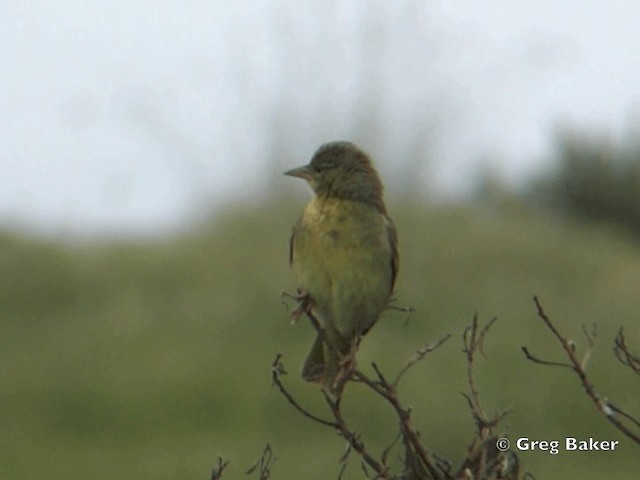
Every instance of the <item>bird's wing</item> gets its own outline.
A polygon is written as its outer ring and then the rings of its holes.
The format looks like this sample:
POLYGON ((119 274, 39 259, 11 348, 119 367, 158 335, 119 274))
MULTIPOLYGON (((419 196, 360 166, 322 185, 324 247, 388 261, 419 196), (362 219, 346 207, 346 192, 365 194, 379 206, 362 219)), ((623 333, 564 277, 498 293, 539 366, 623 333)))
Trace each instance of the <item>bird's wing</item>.
POLYGON ((292 266, 293 262, 294 243, 295 231, 295 227, 294 227, 289 240, 289 265, 292 266))
POLYGON ((390 246, 391 252, 391 267, 392 271, 391 284, 391 290, 393 290, 399 267, 398 243, 397 232, 395 226, 393 222, 389 217, 385 215, 385 222, 387 237, 390 246))
POLYGON ((289 241, 289 263, 290 267, 293 266, 296 247, 300 246, 295 244, 296 236, 299 236, 302 228, 302 218, 299 218, 294 225, 291 234, 289 241))

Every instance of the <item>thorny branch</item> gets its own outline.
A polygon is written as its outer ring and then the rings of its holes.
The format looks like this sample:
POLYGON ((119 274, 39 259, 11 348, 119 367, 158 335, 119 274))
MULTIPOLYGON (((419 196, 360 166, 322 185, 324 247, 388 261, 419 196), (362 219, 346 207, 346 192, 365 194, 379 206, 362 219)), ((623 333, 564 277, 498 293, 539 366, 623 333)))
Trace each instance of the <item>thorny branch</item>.
MULTIPOLYGON (((577 356, 575 344, 562 335, 546 314, 537 296, 533 296, 537 311, 537 315, 556 338, 562 347, 569 361, 568 363, 562 363, 543 360, 531 354, 527 347, 523 346, 522 349, 527 359, 537 364, 569 368, 577 375, 586 393, 606 419, 620 431, 640 445, 640 422, 634 417, 615 406, 605 398, 601 397, 596 391, 595 387, 586 374, 585 367, 594 346, 595 326, 590 332, 583 328, 589 346, 581 361, 577 356), (628 427, 627 423, 633 424, 628 427), (634 432, 633 428, 639 430, 634 432)), ((620 329, 614 343, 614 351, 619 361, 637 373, 640 367, 640 362, 637 355, 631 353, 627 347, 622 329, 620 329)))

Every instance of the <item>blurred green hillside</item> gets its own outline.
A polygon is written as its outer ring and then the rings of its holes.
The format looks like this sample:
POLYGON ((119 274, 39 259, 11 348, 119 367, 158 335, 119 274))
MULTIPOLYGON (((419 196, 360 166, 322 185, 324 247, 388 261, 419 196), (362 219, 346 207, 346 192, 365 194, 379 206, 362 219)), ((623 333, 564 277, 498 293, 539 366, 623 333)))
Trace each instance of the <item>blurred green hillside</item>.
MULTIPOLYGON (((270 366, 276 353, 283 353, 289 389, 321 413, 324 405, 316 388, 301 381, 299 371, 314 334, 306 321, 292 327, 279 291, 294 289, 287 263, 287 245, 290 228, 306 200, 300 198, 255 209, 231 211, 195 232, 159 241, 82 246, 25 238, 8 232, 0 236, 0 479, 207 479, 219 454, 231 461, 224 478, 241 478, 269 440, 276 454, 272 479, 336 479, 345 445, 335 434, 298 415, 271 385, 270 366)), ((583 453, 520 452, 520 459, 537 478, 637 479, 640 449, 599 416, 571 372, 530 364, 519 349, 524 344, 541 357, 562 360, 562 351, 536 316, 532 296, 536 293, 560 329, 584 348, 581 324, 598 323, 597 346, 587 370, 600 392, 630 411, 640 415, 640 384, 612 358, 612 341, 619 326, 624 326, 629 344, 640 350, 640 244, 612 230, 540 217, 519 207, 423 207, 406 203, 389 206, 400 235, 401 266, 396 303, 415 306, 416 314, 388 313, 364 340, 358 360, 364 370, 375 359, 385 372, 393 373, 421 346, 452 332, 453 338, 407 374, 400 395, 410 405, 426 446, 456 463, 462 458, 475 428, 461 392, 466 389, 460 334, 476 311, 483 321, 498 316, 485 347, 487 357, 478 364, 478 385, 487 410, 514 408, 503 425, 508 436, 550 440, 571 436, 621 441, 618 451, 583 453)), ((395 436, 395 420, 381 400, 371 398, 359 385, 349 385, 344 400, 345 414, 376 453, 395 436)), ((353 460, 344 478, 363 478, 359 465, 353 460)))

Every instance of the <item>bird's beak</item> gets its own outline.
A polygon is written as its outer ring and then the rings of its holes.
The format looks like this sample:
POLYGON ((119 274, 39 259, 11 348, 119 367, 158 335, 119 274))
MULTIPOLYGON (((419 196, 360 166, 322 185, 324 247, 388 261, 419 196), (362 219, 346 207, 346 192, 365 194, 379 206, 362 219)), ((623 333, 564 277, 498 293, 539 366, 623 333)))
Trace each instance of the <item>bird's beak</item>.
POLYGON ((312 180, 315 176, 315 172, 307 165, 295 168, 294 168, 284 172, 284 175, 296 177, 304 179, 308 181, 312 180))

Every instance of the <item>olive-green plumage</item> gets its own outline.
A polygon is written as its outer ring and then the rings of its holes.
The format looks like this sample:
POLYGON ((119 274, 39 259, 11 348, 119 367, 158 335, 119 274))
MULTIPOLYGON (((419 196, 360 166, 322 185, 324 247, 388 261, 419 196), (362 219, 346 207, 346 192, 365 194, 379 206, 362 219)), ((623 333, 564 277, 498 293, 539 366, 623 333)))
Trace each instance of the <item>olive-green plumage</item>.
POLYGON ((284 174, 303 178, 308 182, 315 194, 294 227, 290 245, 290 261, 300 292, 308 297, 311 312, 323 328, 326 341, 318 334, 303 368, 303 377, 309 381, 320 382, 329 393, 339 394, 350 373, 345 373, 344 365, 350 363, 352 370, 355 360, 355 350, 360 338, 372 327, 388 304, 393 288, 398 268, 397 239, 394 224, 387 215, 382 194, 382 184, 367 155, 350 142, 333 142, 321 146, 314 155, 309 165, 291 170, 284 174))

